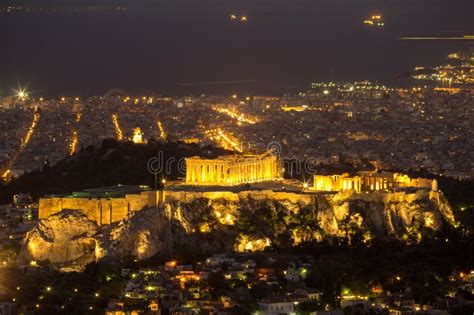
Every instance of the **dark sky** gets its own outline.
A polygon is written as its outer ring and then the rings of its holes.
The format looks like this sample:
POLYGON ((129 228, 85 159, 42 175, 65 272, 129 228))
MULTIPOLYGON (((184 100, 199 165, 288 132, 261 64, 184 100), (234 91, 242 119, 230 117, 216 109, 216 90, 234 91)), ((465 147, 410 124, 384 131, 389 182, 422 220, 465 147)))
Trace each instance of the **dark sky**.
MULTIPOLYGON (((359 80, 368 79, 390 84, 400 84, 399 75, 418 65, 427 65, 443 62, 446 55, 451 51, 468 48, 473 43, 440 41, 430 42, 410 42, 397 40, 402 35, 474 34, 474 0, 395 0, 391 1, 371 0, 185 0, 162 1, 139 1, 119 2, 129 8, 126 12, 78 13, 19 13, 12 15, 0 15, 0 88, 7 92, 12 86, 29 84, 30 88, 42 94, 84 95, 102 93, 110 88, 118 87, 132 93, 153 92, 172 94, 182 94, 203 92, 226 93, 241 91, 252 93, 280 93, 293 87, 305 87, 312 81, 335 80, 359 80), (212 86, 180 87, 179 82, 228 81, 255 79, 254 83, 212 86), (373 13, 383 13, 386 25, 385 29, 367 29, 361 22, 373 13), (231 13, 249 15, 248 23, 231 23, 228 18, 231 13)), ((56 1, 62 5, 79 6, 68 1, 56 1)), ((31 0, 30 5, 40 2, 31 0)))

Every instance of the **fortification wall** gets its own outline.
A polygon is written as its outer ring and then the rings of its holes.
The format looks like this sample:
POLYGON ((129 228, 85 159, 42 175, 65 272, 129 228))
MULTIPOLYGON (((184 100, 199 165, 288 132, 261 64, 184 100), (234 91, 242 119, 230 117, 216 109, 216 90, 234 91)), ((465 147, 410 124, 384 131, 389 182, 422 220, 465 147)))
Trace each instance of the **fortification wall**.
POLYGON ((334 201, 340 201, 349 199, 354 200, 361 199, 368 202, 382 203, 412 202, 424 198, 428 195, 430 199, 436 199, 437 195, 433 192, 428 194, 427 190, 420 189, 412 192, 408 193, 404 191, 392 192, 388 192, 376 191, 368 193, 356 193, 352 191, 343 191, 338 193, 334 195, 334 201))
POLYGON ((39 219, 45 218, 53 214, 61 211, 65 209, 79 210, 86 214, 88 218, 95 221, 99 223, 101 219, 100 212, 100 200, 96 199, 72 198, 41 198, 39 204, 39 219))
POLYGON ((264 190, 260 191, 243 191, 238 193, 227 191, 201 192, 177 191, 164 191, 164 201, 166 202, 170 201, 191 202, 197 199, 204 198, 212 200, 221 199, 225 199, 229 201, 237 202, 241 200, 249 198, 257 200, 269 199, 280 200, 288 200, 294 203, 303 204, 309 204, 313 202, 313 196, 308 194, 303 194, 284 192, 276 192, 269 190, 264 190))
POLYGON ((122 198, 93 198, 89 199, 85 198, 62 197, 45 198, 41 198, 39 204, 39 219, 46 218, 51 215, 59 212, 65 209, 76 210, 83 212, 90 219, 101 225, 108 224, 120 221, 127 217, 130 212, 138 211, 156 204, 156 192, 143 192, 140 194, 129 194, 122 198))
POLYGON ((242 200, 249 199, 259 200, 270 199, 280 201, 286 201, 303 206, 321 202, 342 203, 351 200, 362 200, 367 202, 387 204, 405 202, 410 203, 419 199, 426 198, 428 193, 429 198, 439 203, 439 194, 433 191, 419 190, 411 193, 401 192, 384 192, 356 193, 352 191, 343 191, 333 195, 321 194, 312 194, 285 192, 277 192, 269 190, 236 192, 226 191, 195 192, 189 191, 169 191, 165 190, 156 192, 152 191, 143 192, 139 194, 129 194, 122 198, 101 199, 73 198, 41 198, 39 205, 39 218, 42 219, 65 209, 76 210, 83 212, 90 219, 101 225, 108 224, 120 221, 128 217, 129 213, 162 204, 166 202, 176 201, 188 203, 201 198, 213 200, 223 199, 237 203, 242 200))

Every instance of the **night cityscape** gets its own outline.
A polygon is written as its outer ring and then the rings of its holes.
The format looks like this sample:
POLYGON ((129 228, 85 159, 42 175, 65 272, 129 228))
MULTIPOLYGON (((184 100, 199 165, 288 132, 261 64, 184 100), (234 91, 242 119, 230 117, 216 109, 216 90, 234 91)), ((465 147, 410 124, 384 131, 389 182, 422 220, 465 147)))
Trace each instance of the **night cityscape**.
POLYGON ((175 0, 77 0, 11 0, 0 3, 0 118, 0 315, 38 314, 269 315, 474 315, 474 21, 472 0, 400 0, 386 1, 364 0, 175 0))

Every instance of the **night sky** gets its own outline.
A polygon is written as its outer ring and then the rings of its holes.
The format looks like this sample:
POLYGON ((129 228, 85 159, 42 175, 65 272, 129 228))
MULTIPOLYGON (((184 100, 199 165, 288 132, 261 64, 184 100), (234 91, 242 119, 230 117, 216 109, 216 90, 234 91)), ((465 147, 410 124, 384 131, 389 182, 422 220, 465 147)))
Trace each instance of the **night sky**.
MULTIPOLYGON (((472 43, 456 41, 400 41, 399 36, 423 35, 474 34, 474 0, 421 0, 365 1, 273 0, 233 1, 169 0, 170 1, 120 2, 129 9, 125 12, 77 13, 67 11, 59 13, 43 13, 35 12, 0 15, 0 87, 5 95, 10 93, 10 88, 26 84, 39 95, 86 95, 102 94, 109 89, 117 87, 131 93, 154 93, 170 94, 242 92, 260 94, 275 94, 307 87, 313 81, 370 80, 388 84, 404 84, 401 75, 419 65, 431 65, 442 62, 449 52, 472 47, 472 43), (375 13, 383 14, 387 26, 382 29, 366 28, 361 21, 375 13), (255 80, 248 83, 228 85, 215 85, 179 86, 180 82, 255 80), (248 23, 231 22, 228 17, 231 13, 248 16, 248 23)), ((59 5, 82 6, 65 1, 59 5)), ((40 5, 32 0, 30 4, 40 5)))

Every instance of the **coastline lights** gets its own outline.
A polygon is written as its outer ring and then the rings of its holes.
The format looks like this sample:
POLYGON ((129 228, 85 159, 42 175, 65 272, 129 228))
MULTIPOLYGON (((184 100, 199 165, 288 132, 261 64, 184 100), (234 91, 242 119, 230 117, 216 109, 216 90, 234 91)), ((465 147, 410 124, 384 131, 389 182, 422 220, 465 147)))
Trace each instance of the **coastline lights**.
POLYGON ((365 25, 374 26, 382 27, 384 26, 384 22, 382 16, 378 14, 374 15, 373 14, 370 18, 363 21, 365 25))
POLYGON ((239 21, 243 23, 247 22, 248 20, 248 16, 244 15, 238 16, 235 14, 230 14, 230 20, 235 21, 239 21))

